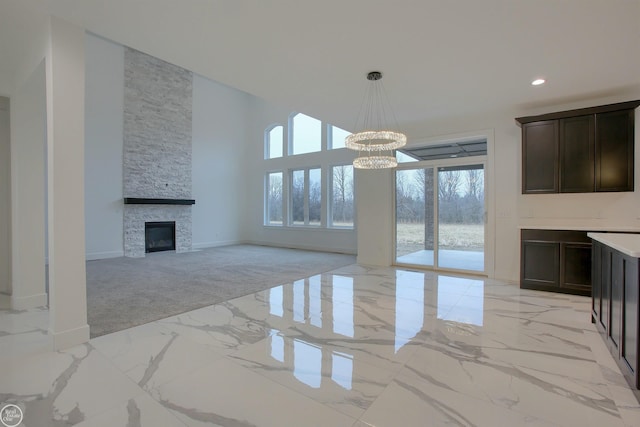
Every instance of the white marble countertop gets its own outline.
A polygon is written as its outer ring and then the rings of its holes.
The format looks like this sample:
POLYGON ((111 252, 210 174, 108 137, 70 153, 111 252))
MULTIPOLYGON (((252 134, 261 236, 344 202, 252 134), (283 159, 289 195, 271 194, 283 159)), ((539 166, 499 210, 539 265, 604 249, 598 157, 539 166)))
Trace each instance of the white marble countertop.
POLYGON ((552 230, 563 230, 586 231, 594 231, 592 232, 602 231, 622 233, 629 232, 627 233, 640 232, 640 226, 626 225, 608 225, 602 224, 598 225, 590 224, 581 224, 557 223, 555 224, 519 224, 517 229, 529 229, 552 230))
POLYGON ((640 258, 640 234, 612 233, 590 233, 586 234, 593 239, 632 257, 640 258))

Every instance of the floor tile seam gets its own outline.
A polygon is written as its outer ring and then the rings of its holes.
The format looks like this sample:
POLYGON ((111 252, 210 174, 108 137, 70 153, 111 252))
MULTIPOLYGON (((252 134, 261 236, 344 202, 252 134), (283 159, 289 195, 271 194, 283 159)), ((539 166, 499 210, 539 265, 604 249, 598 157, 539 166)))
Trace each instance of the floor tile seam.
MULTIPOLYGON (((462 394, 466 399, 470 399, 478 402, 482 404, 490 404, 506 411, 514 413, 527 418, 532 417, 538 420, 546 422, 554 426, 560 427, 556 420, 551 419, 543 415, 539 412, 529 412, 519 409, 515 409, 502 405, 497 401, 493 399, 486 393, 482 393, 486 398, 481 398, 467 393, 461 389, 451 389, 450 392, 457 394, 462 394)), ((433 384, 419 377, 412 376, 411 381, 415 381, 429 386, 433 384)), ((397 386, 404 389, 401 385, 397 384, 397 386)), ((620 420, 622 418, 617 410, 620 420)), ((382 394, 378 397, 381 398, 382 394)), ((363 414, 363 417, 367 414, 363 414)), ((440 386, 434 385, 436 387, 440 386)))
POLYGON ((306 400, 309 400, 324 407, 324 408, 344 416, 346 416, 353 420, 355 424, 359 418, 355 418, 351 415, 330 406, 321 401, 316 399, 289 386, 273 379, 254 369, 242 365, 239 361, 235 359, 230 355, 225 355, 224 358, 243 370, 249 371, 251 373, 257 375, 266 380, 271 384, 273 384, 277 387, 282 387, 302 398, 306 400))
MULTIPOLYGON (((118 366, 113 359, 105 354, 97 348, 92 346, 94 350, 101 354, 104 358, 108 360, 111 366, 121 373, 126 376, 126 378, 136 385, 140 389, 148 394, 150 392, 143 386, 141 386, 128 374, 137 367, 143 366, 148 367, 148 364, 137 364, 133 367, 125 371, 118 366)), ((176 375, 173 375, 169 378, 161 382, 154 382, 154 385, 150 389, 159 387, 177 378, 181 375, 187 375, 200 368, 202 368, 214 361, 211 361, 206 364, 191 366, 186 371, 176 375)), ((215 360, 221 359, 224 355, 217 353, 214 349, 210 348, 191 339, 187 336, 180 334, 176 334, 183 339, 188 340, 191 344, 196 346, 204 351, 215 354, 218 356, 215 360)), ((158 353, 153 356, 157 357, 158 353)))
MULTIPOLYGON (((361 365, 365 365, 369 369, 377 371, 384 371, 388 376, 387 383, 382 387, 383 389, 378 396, 389 386, 406 365, 411 356, 405 362, 391 361, 387 362, 391 365, 394 365, 393 369, 380 366, 382 364, 375 364, 365 360, 360 360, 357 362, 361 365)), ((230 354, 224 357, 226 357, 236 363, 243 367, 259 374, 269 379, 274 380, 252 368, 248 368, 244 366, 233 357, 234 356, 230 354)), ((347 354, 347 351, 333 344, 322 346, 325 348, 329 347, 329 351, 336 351, 342 354, 347 354)), ((418 345, 415 345, 412 354, 417 350, 418 345)), ((296 337, 285 337, 292 340, 296 337)), ((358 351, 366 352, 364 350, 358 349, 358 351)), ((277 383, 283 385, 279 381, 274 381, 277 383)), ((371 357, 377 357, 373 353, 371 357)), ((382 355, 379 357, 385 359, 382 355)), ((323 376, 324 379, 329 377, 323 376)), ((289 372, 293 375, 292 371, 289 372)), ((257 343, 251 345, 257 345, 257 343)), ((285 385, 288 389, 289 387, 285 385)), ((294 391, 299 392, 294 389, 294 391)), ((365 353, 372 354, 367 352, 365 353)))
MULTIPOLYGON (((596 363, 598 366, 599 371, 606 386, 610 396, 616 406, 621 417, 624 421, 626 418, 620 410, 625 409, 628 405, 621 405, 617 396, 618 392, 613 389, 616 388, 623 388, 633 394, 632 390, 628 385, 623 375, 615 362, 612 366, 614 369, 604 365, 596 358, 596 363), (617 377, 615 382, 608 379, 609 375, 607 371, 612 371, 617 377)), ((599 331, 595 330, 595 331, 584 331, 585 338, 587 334, 598 334, 594 337, 588 338, 591 347, 591 339, 602 339, 599 331)), ((632 410, 640 410, 640 401, 635 395, 637 406, 631 407, 632 410)), ((592 348, 593 355, 597 354, 592 348)))
MULTIPOLYGON (((571 377, 542 370, 538 368, 527 365, 525 365, 521 362, 502 359, 497 360, 493 359, 501 366, 506 366, 518 369, 519 370, 523 369, 528 371, 532 371, 547 375, 556 376, 560 377, 575 384, 580 387, 587 387, 587 385, 598 386, 605 386, 608 381, 604 377, 597 381, 590 381, 587 379, 580 377, 571 377)), ((600 373, 601 365, 595 360, 581 359, 580 361, 591 367, 591 369, 598 367, 600 373)), ((426 346, 424 343, 420 348, 425 348, 430 351, 440 352, 440 350, 426 346)), ((474 360, 462 360, 463 363, 467 362, 474 363, 474 360)), ((518 351, 522 353, 528 353, 528 351, 520 349, 518 351)), ((484 355, 482 359, 490 359, 489 356, 484 355)), ((484 346, 479 346, 482 348, 487 348, 484 346)), ((546 357, 548 355, 544 354, 542 356, 546 357)), ((609 398, 611 398, 611 393, 609 393, 609 398)))
MULTIPOLYGON (((129 376, 116 366, 114 364, 112 360, 97 349, 91 345, 93 351, 98 352, 103 359, 105 359, 110 366, 122 375, 122 379, 131 384, 137 389, 135 395, 127 399, 115 398, 116 402, 111 405, 101 409, 96 413, 90 417, 86 418, 85 421, 95 418, 97 416, 118 408, 129 400, 147 393, 145 390, 132 380, 129 376)), ((87 342, 63 351, 51 351, 52 354, 58 353, 56 354, 64 355, 66 351, 70 351, 77 347, 84 346, 87 342)), ((77 374, 77 371, 69 379, 70 383, 77 374)), ((51 391, 51 386, 47 393, 47 397, 51 391)), ((55 406, 55 400, 51 403, 55 406)))
POLYGON ((100 411, 92 416, 85 419, 80 423, 88 422, 95 419, 98 417, 108 413, 112 411, 121 409, 124 403, 125 409, 127 406, 129 401, 134 400, 145 395, 150 397, 154 401, 168 412, 169 412, 173 419, 179 422, 180 426, 188 427, 172 413, 161 405, 161 403, 154 399, 152 395, 144 389, 140 388, 140 393, 133 396, 126 400, 119 401, 110 407, 100 411))

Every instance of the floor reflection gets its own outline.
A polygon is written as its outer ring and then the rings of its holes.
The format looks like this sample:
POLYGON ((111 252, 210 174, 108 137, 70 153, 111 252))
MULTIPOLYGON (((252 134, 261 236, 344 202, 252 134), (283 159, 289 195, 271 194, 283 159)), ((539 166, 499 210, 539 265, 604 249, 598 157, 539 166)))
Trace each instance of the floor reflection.
POLYGON ((348 275, 328 274, 318 275, 296 281, 291 285, 278 286, 270 290, 268 296, 269 313, 308 330, 311 337, 320 336, 324 339, 313 342, 297 337, 289 337, 286 332, 273 329, 270 336, 270 357, 280 363, 300 382, 312 388, 320 388, 323 380, 330 380, 346 390, 351 390, 354 373, 354 367, 358 367, 358 355, 343 349, 327 348, 322 342, 336 340, 352 339, 365 342, 381 338, 386 330, 392 331, 395 354, 416 339, 421 332, 433 327, 435 321, 446 322, 445 329, 460 329, 453 324, 483 326, 484 292, 484 280, 444 275, 435 276, 430 272, 397 270, 392 283, 386 282, 376 286, 367 281, 361 283, 348 275))

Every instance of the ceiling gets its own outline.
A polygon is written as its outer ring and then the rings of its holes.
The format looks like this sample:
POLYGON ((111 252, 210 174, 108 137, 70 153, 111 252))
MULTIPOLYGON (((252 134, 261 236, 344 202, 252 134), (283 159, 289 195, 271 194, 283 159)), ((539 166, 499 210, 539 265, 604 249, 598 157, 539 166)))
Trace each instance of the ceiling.
POLYGON ((293 110, 297 110, 351 130, 364 95, 367 71, 379 70, 384 73, 383 83, 401 127, 445 118, 468 116, 494 111, 526 112, 530 109, 600 97, 622 97, 640 93, 640 0, 325 0, 321 1, 291 0, 1 0, 0 5, 0 93, 9 94, 19 79, 15 69, 45 14, 53 14, 112 41, 129 46, 191 70, 199 74, 293 110), (536 77, 547 78, 547 84, 535 88, 529 84, 536 77))

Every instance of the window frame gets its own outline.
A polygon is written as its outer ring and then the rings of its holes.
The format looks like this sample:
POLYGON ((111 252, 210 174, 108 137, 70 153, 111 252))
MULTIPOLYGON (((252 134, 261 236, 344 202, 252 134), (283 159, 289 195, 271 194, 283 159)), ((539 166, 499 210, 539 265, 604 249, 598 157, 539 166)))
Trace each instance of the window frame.
POLYGON ((321 228, 326 223, 325 218, 325 214, 322 209, 323 201, 323 190, 324 184, 323 176, 324 172, 322 167, 317 165, 292 168, 289 171, 288 176, 289 180, 288 191, 288 225, 292 227, 321 228), (310 172, 317 169, 320 173, 319 185, 320 183, 320 218, 319 223, 311 223, 310 212, 310 172), (293 186, 295 185, 294 174, 294 173, 302 171, 304 175, 303 194, 303 223, 294 223, 294 191, 293 186))
POLYGON ((323 121, 320 120, 313 117, 300 112, 294 112, 289 115, 288 121, 287 146, 287 152, 286 150, 288 156, 298 156, 324 152, 326 148, 326 130, 324 130, 323 121), (319 128, 320 134, 318 135, 319 141, 319 146, 317 150, 298 153, 294 153, 295 143, 295 126, 294 121, 296 116, 300 115, 304 116, 319 122, 319 128))
POLYGON ((264 159, 267 160, 273 159, 277 159, 281 158, 285 156, 285 143, 284 145, 285 137, 285 129, 283 125, 279 123, 274 123, 266 128, 264 134, 264 159), (271 132, 279 126, 282 130, 282 135, 280 143, 280 149, 281 155, 277 157, 272 157, 270 156, 272 144, 271 136, 271 132))
POLYGON ((265 173, 264 184, 264 202, 263 225, 269 227, 283 227, 288 224, 286 220, 285 189, 285 178, 286 174, 284 170, 270 170, 265 173), (281 212, 282 218, 280 223, 271 223, 270 218, 270 192, 271 182, 270 177, 274 174, 280 174, 281 180, 281 212))

